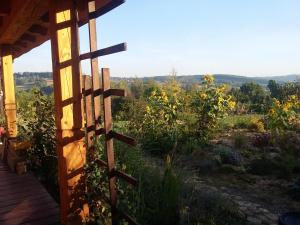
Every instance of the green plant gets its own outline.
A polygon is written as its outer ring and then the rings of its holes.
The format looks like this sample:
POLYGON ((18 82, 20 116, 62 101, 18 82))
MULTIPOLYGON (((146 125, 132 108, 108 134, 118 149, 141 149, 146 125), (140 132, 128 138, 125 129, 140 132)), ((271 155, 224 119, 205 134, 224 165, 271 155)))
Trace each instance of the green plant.
POLYGON ((196 190, 188 186, 183 193, 183 204, 181 212, 181 219, 182 217, 181 225, 192 225, 196 224, 207 225, 248 225, 246 218, 242 216, 239 212, 237 205, 230 201, 231 200, 226 199, 217 193, 213 192, 208 192, 196 190))
POLYGON ((213 132, 217 126, 219 119, 224 117, 227 113, 227 112, 235 107, 235 102, 231 100, 231 96, 226 93, 226 86, 217 86, 214 82, 214 76, 204 76, 202 84, 199 90, 194 94, 192 102, 192 107, 197 117, 197 128, 196 133, 199 140, 202 144, 207 144, 210 139, 213 132))
POLYGON ((220 156, 222 164, 229 164, 238 166, 242 164, 243 160, 243 159, 240 153, 236 151, 234 151, 230 148, 223 146, 218 146, 216 150, 215 149, 216 153, 220 156))
POLYGON ((273 100, 273 104, 267 116, 268 116, 268 124, 270 128, 274 131, 292 130, 293 127, 299 122, 300 102, 297 96, 296 95, 292 95, 288 97, 288 100, 281 102, 279 100, 275 99, 273 100))
POLYGON ((51 194, 58 200, 57 158, 56 151, 55 125, 54 114, 54 106, 52 97, 43 95, 40 90, 32 90, 32 101, 28 104, 32 107, 28 111, 24 111, 24 108, 20 113, 23 118, 23 122, 20 126, 26 139, 32 140, 32 146, 28 149, 27 154, 29 165, 31 170, 35 172, 48 189, 51 194))

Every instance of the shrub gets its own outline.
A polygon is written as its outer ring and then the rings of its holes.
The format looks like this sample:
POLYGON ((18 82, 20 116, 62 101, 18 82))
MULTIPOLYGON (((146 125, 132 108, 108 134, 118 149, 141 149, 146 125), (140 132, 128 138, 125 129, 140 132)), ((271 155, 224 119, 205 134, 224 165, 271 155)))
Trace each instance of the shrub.
POLYGON ((240 153, 231 149, 227 147, 226 147, 221 146, 216 149, 217 154, 221 157, 221 162, 225 164, 229 164, 238 166, 242 164, 243 160, 243 159, 240 153))
POLYGON ((273 99, 273 103, 272 107, 269 111, 268 115, 268 127, 274 131, 276 130, 280 131, 285 130, 290 130, 295 127, 295 124, 297 124, 299 120, 300 104, 300 102, 297 96, 293 95, 288 97, 288 100, 281 102, 276 99, 273 99))
POLYGON ((249 166, 248 171, 249 172, 253 174, 262 176, 266 175, 270 175, 274 173, 274 172, 277 168, 276 164, 271 160, 269 159, 264 158, 262 159, 256 159, 251 162, 249 166))
POLYGON ((219 119, 224 117, 227 113, 227 112, 235 107, 235 102, 231 100, 231 96, 226 93, 226 86, 217 86, 214 82, 214 76, 205 75, 203 79, 202 84, 199 90, 197 90, 193 97, 192 102, 192 106, 193 110, 196 114, 197 118, 197 128, 196 133, 200 143, 207 144, 210 139, 213 132, 216 129, 219 119))
POLYGON ((256 134, 252 141, 253 146, 256 147, 261 148, 269 146, 272 146, 273 145, 272 141, 272 137, 270 133, 264 133, 260 134, 256 134))
POLYGON ((289 188, 288 192, 291 198, 295 200, 300 201, 300 179, 297 179, 294 183, 289 186, 289 188))
POLYGON ((31 148, 27 152, 27 156, 29 164, 30 169, 38 176, 45 185, 48 190, 53 196, 58 201, 58 193, 57 164, 56 145, 55 130, 54 107, 53 100, 51 96, 46 96, 39 90, 32 90, 32 102, 28 103, 31 107, 30 109, 28 108, 26 112, 22 110, 20 114, 23 118, 22 124, 20 124, 20 127, 23 131, 23 135, 28 139, 33 141, 31 148))
POLYGON ((182 219, 181 224, 187 225, 191 225, 195 224, 200 225, 248 225, 247 219, 240 214, 237 205, 230 201, 226 199, 217 193, 211 192, 207 192, 196 190, 190 187, 185 187, 186 189, 183 193, 183 207, 181 211, 182 219))
POLYGON ((275 136, 275 140, 276 144, 280 147, 280 149, 286 153, 291 154, 297 157, 300 157, 300 134, 293 132, 289 131, 291 132, 280 133, 275 136))

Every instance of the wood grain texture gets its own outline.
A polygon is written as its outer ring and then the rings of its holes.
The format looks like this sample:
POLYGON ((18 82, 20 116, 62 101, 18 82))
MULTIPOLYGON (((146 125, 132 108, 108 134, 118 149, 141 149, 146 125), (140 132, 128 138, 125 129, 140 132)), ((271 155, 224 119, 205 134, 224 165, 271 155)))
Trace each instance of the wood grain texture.
POLYGON ((6 120, 6 124, 8 131, 8 137, 16 137, 17 135, 17 126, 16 119, 17 121, 16 110, 15 89, 13 70, 13 60, 12 56, 11 47, 9 46, 2 46, 1 53, 1 72, 3 84, 4 103, 4 107, 6 120))
POLYGON ((6 165, 4 165, 0 160, 0 225, 17 225, 21 224, 36 225, 60 224, 59 219, 59 209, 58 205, 47 192, 41 184, 30 174, 19 176, 9 171, 6 165))
POLYGON ((83 131, 84 123, 82 108, 82 102, 76 100, 81 99, 81 73, 80 69, 78 32, 77 15, 76 6, 73 0, 49 0, 50 11, 49 14, 53 72, 55 103, 55 112, 57 132, 57 149, 59 165, 60 196, 61 200, 61 221, 65 224, 81 224, 88 213, 84 199, 85 187, 83 172, 81 169, 85 164, 86 160, 86 148, 84 144, 84 138, 78 139, 83 131), (60 64, 70 60, 70 65, 64 68, 60 68, 60 64), (68 21, 72 22, 66 23, 66 27, 58 29, 57 24, 64 23, 68 21), (68 104, 63 105, 63 102, 68 99, 75 99, 68 104), (79 171, 79 173, 74 172, 79 171))

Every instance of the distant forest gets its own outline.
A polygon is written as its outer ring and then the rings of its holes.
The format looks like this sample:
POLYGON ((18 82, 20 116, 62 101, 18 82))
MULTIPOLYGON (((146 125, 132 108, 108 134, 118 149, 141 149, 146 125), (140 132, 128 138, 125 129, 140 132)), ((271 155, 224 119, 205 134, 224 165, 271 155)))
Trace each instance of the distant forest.
MULTIPOLYGON (((269 80, 273 80, 278 83, 295 82, 300 82, 300 75, 286 75, 280 76, 258 77, 249 77, 236 75, 222 74, 214 74, 216 84, 228 84, 234 87, 239 87, 246 83, 256 83, 265 87, 269 84, 269 80)), ((15 78, 16 84, 19 88, 24 89, 29 89, 33 87, 39 87, 52 86, 51 82, 52 80, 52 72, 23 72, 21 73, 15 73, 15 78)), ((200 83, 204 75, 184 75, 176 76, 176 80, 186 87, 191 85, 195 83, 200 83)), ((165 76, 143 77, 139 78, 144 82, 154 81, 159 83, 163 83, 167 82, 170 76, 166 74, 165 76)), ((132 83, 137 78, 112 77, 112 81, 117 83, 121 81, 125 81, 127 83, 132 83)))

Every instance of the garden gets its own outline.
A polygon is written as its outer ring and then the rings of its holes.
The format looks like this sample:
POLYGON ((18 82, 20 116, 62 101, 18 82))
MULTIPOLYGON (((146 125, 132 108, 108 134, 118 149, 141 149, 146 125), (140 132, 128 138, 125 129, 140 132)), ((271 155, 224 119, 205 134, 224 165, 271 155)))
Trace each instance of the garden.
MULTIPOLYGON (((121 81, 113 83, 114 88, 125 88, 128 94, 126 98, 113 97, 112 109, 114 120, 114 129, 137 139, 138 143, 134 150, 115 141, 117 167, 137 178, 139 182, 137 188, 132 188, 119 181, 118 188, 120 199, 118 207, 130 212, 141 225, 174 225, 178 224, 205 225, 276 225, 279 215, 288 211, 300 210, 300 83, 277 83, 271 80, 267 87, 254 83, 244 83, 239 88, 226 84, 217 84, 212 75, 205 75, 200 83, 181 84, 173 73, 166 82, 144 81, 137 78, 130 82, 121 81)), ((30 168, 36 175, 55 199, 59 200, 57 176, 57 165, 53 95, 43 93, 40 89, 17 91, 18 120, 21 137, 33 140, 33 145, 26 153, 30 168)), ((91 161, 86 166, 88 191, 86 197, 90 204, 91 211, 89 221, 94 224, 106 224, 109 219, 109 206, 103 201, 108 191, 106 172, 98 167, 95 162, 91 161)), ((95 140, 96 148, 96 158, 105 159, 103 144, 103 136, 95 140)))

